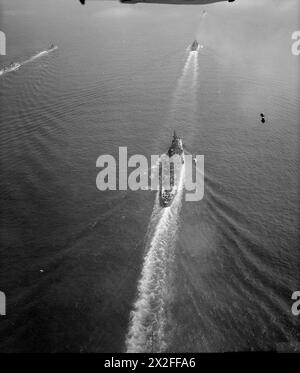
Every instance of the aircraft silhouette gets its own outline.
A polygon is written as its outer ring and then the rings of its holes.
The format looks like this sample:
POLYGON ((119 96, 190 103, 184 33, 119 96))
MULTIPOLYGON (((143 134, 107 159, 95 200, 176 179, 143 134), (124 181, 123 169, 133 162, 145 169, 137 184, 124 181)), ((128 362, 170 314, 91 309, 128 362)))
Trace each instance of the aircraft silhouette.
MULTIPOLYGON (((121 3, 135 4, 136 3, 147 3, 166 4, 172 4, 191 5, 198 5, 196 4, 202 5, 219 2, 224 1, 233 2, 236 0, 120 0, 121 3)), ((81 4, 85 5, 86 0, 79 0, 81 4)))

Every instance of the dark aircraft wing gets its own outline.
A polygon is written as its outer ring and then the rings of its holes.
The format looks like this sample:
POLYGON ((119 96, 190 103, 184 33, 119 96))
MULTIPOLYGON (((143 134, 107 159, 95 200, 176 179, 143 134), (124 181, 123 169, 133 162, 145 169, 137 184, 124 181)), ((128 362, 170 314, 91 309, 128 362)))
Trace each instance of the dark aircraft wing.
MULTIPOLYGON (((224 1, 233 2, 236 0, 120 0, 120 2, 125 3, 131 4, 138 3, 147 3, 166 4, 172 4, 191 5, 195 5, 199 4, 202 5, 219 2, 224 1)), ((79 0, 81 4, 85 4, 86 0, 79 0)), ((95 1, 97 0, 92 0, 95 1)))

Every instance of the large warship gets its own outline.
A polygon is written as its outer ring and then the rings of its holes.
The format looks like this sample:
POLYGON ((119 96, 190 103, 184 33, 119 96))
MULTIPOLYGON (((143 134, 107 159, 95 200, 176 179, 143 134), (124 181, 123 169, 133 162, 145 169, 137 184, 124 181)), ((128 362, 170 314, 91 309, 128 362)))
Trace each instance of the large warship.
POLYGON ((170 147, 167 152, 165 156, 167 161, 169 165, 169 180, 169 184, 167 189, 164 184, 165 184, 166 178, 162 171, 163 165, 161 161, 160 165, 160 188, 159 193, 160 203, 162 207, 169 207, 177 193, 178 187, 179 178, 182 165, 184 162, 184 156, 182 139, 178 136, 174 130, 172 142, 170 147), (172 161, 172 157, 176 156, 178 154, 180 162, 172 161))

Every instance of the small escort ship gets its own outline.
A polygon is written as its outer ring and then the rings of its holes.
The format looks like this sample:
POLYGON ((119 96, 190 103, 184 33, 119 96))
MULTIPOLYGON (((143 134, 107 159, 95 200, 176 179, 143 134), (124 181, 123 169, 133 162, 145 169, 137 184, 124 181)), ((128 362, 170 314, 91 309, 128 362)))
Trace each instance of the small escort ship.
POLYGON ((198 44, 197 40, 194 40, 194 41, 191 46, 190 50, 193 51, 197 51, 199 48, 199 42, 198 44))
POLYGON ((50 52, 57 49, 58 47, 56 45, 52 44, 48 47, 47 51, 50 52))
POLYGON ((21 66, 21 64, 17 62, 11 62, 8 66, 4 67, 1 71, 3 73, 10 72, 18 70, 21 66))
POLYGON ((178 184, 182 165, 184 162, 184 155, 182 139, 178 136, 174 130, 172 142, 170 147, 167 152, 165 156, 166 160, 169 164, 169 171, 170 175, 168 175, 170 179, 169 184, 170 188, 165 190, 164 183, 165 179, 162 170, 163 166, 161 161, 160 163, 160 186, 159 193, 160 205, 163 207, 169 207, 173 200, 176 195, 178 189, 178 185, 176 185, 176 180, 178 184), (176 155, 179 155, 181 160, 181 164, 177 164, 176 162, 172 162, 171 158, 176 155))

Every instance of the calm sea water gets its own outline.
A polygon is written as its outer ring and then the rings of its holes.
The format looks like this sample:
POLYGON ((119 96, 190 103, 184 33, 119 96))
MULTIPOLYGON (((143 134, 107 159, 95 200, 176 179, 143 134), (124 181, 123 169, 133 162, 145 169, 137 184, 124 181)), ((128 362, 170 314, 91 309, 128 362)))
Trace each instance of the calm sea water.
POLYGON ((21 63, 20 70, 0 75, 1 245, 0 289, 7 295, 7 316, 0 320, 0 351, 102 352, 121 351, 220 351, 277 349, 279 343, 293 344, 298 340, 297 319, 291 312, 291 293, 299 288, 299 140, 298 133, 300 98, 298 88, 299 58, 291 54, 291 33, 299 28, 296 1, 238 1, 234 4, 184 7, 144 4, 128 6, 114 2, 92 2, 83 8, 77 1, 2 1, 0 29, 7 33, 7 57, 0 56, 0 63, 3 67, 13 60, 21 63), (96 187, 96 159, 102 154, 118 155, 118 146, 128 146, 128 154, 161 154, 168 148, 174 128, 182 138, 187 153, 205 155, 205 198, 197 203, 185 202, 183 190, 176 198, 171 209, 161 210, 154 191, 98 191, 96 187), (189 54, 188 47, 195 38, 204 46, 197 54, 189 54), (52 42, 58 46, 58 50, 40 55, 52 42), (266 124, 262 125, 258 117, 262 111, 266 116, 266 124))

